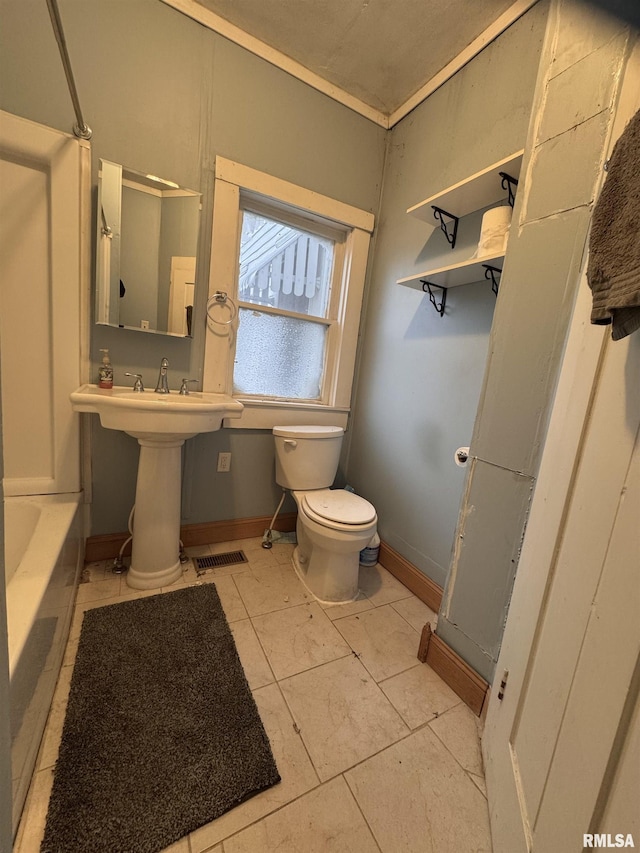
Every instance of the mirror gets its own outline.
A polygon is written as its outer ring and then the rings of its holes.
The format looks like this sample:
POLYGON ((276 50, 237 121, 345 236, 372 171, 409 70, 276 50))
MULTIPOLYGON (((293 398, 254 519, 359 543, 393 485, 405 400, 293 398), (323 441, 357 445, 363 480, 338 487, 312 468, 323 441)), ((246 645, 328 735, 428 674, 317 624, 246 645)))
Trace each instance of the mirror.
POLYGON ((195 274, 202 194, 180 187, 177 183, 151 175, 145 175, 105 160, 100 160, 98 191, 96 284, 96 322, 105 325, 184 337, 191 335, 195 285, 195 274))

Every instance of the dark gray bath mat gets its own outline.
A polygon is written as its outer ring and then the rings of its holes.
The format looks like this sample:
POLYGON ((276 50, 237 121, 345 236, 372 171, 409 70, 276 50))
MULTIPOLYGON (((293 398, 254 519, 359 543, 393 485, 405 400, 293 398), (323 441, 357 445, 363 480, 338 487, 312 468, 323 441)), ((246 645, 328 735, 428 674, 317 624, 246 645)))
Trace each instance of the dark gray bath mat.
POLYGON ((214 584, 207 584, 90 610, 85 614, 49 806, 42 853, 155 853, 280 780, 265 731, 243 672, 214 584))

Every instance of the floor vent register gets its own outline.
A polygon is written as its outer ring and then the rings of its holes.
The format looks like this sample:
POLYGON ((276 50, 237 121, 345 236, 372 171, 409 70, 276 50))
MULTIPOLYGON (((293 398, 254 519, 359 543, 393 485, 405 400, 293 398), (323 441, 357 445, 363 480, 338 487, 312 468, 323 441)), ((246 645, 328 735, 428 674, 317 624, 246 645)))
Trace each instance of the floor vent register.
POLYGON ((247 558, 242 550, 239 550, 217 554, 204 556, 196 558, 195 563, 196 573, 199 576, 215 568, 248 562, 247 558))

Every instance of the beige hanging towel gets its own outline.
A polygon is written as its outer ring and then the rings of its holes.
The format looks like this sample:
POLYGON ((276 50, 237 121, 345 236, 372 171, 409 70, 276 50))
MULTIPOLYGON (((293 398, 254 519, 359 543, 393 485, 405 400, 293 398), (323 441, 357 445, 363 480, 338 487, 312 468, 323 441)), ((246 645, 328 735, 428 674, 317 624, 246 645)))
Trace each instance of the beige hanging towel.
POLYGON ((589 249, 590 253, 587 274, 593 298, 591 322, 600 325, 612 324, 612 339, 619 340, 640 328, 640 110, 628 123, 615 145, 608 167, 607 177, 594 210, 589 249))

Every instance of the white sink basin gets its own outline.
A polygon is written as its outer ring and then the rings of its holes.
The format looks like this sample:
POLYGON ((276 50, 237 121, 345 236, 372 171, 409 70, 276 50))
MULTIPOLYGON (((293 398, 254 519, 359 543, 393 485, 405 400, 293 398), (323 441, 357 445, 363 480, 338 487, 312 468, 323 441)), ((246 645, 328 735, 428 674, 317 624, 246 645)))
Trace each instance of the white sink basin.
POLYGON ((87 383, 69 395, 73 409, 78 412, 97 413, 104 428, 124 431, 138 439, 140 449, 137 478, 131 565, 127 574, 127 585, 137 589, 155 589, 170 585, 183 576, 179 559, 180 517, 181 447, 185 440, 200 433, 220 430, 224 418, 239 418, 243 409, 242 404, 225 394, 201 392, 158 394, 154 391, 133 392, 129 387, 119 386, 106 390, 87 383))
POLYGON ((168 394, 159 394, 149 390, 134 392, 130 387, 115 386, 111 389, 102 389, 93 384, 86 384, 70 394, 73 410, 80 412, 98 413, 102 427, 123 431, 135 437, 153 441, 167 441, 184 440, 203 432, 215 431, 221 429, 223 418, 239 418, 244 406, 226 394, 203 392, 191 392, 187 395, 181 395, 176 392, 168 394))

